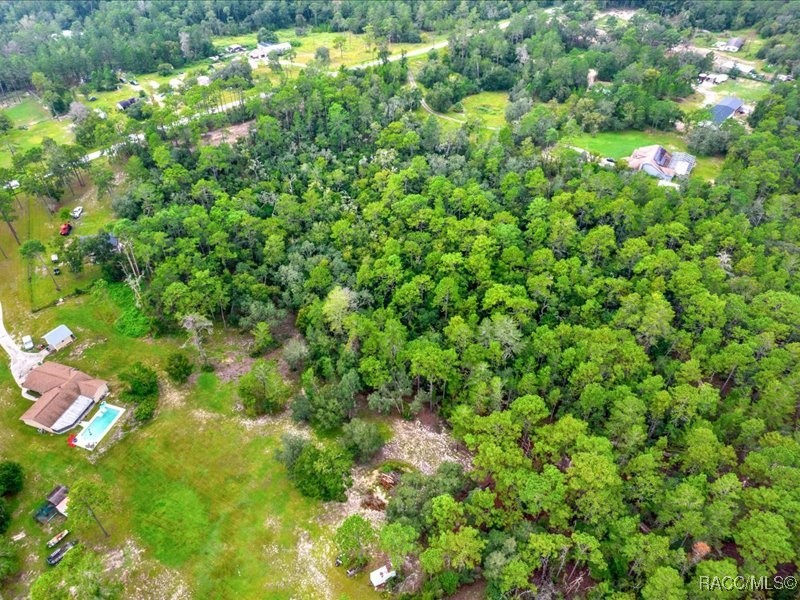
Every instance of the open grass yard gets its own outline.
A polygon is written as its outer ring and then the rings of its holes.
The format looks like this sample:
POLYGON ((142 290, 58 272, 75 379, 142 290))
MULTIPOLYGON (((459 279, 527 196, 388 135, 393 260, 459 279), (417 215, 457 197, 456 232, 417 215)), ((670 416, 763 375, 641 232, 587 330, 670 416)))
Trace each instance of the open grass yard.
POLYGON ((11 167, 13 152, 24 151, 40 144, 46 138, 50 138, 59 143, 74 143, 74 138, 70 125, 70 120, 63 117, 58 120, 52 118, 46 108, 33 96, 28 94, 22 97, 20 102, 13 102, 8 105, 0 105, 0 110, 11 118, 14 128, 4 134, 0 135, 0 168, 6 168, 11 167))
POLYGON ((741 78, 734 80, 729 80, 714 87, 714 91, 725 96, 735 96, 750 104, 754 104, 766 96, 770 88, 770 84, 767 83, 741 78))
MULTIPOLYGON (((594 135, 586 134, 563 139, 562 142, 571 146, 582 148, 605 157, 618 159, 630 156, 633 150, 639 147, 648 145, 659 144, 670 151, 687 151, 686 141, 676 133, 655 131, 636 131, 630 130, 618 132, 601 132, 594 135)), ((721 169, 722 160, 714 157, 697 157, 697 163, 691 174, 708 180, 714 179, 721 169)))
POLYGON ((485 91, 465 97, 461 101, 463 112, 450 111, 445 114, 454 118, 458 118, 463 120, 467 118, 478 118, 482 120, 487 127, 500 128, 506 124, 505 117, 505 109, 509 101, 507 92, 491 92, 485 91))
MULTIPOLYGON (((314 32, 301 36, 297 36, 294 28, 275 31, 280 42, 300 42, 295 48, 296 56, 293 62, 305 65, 313 60, 318 47, 327 47, 330 52, 330 66, 335 69, 342 65, 351 66, 377 59, 377 51, 374 45, 368 49, 364 34, 354 34, 347 32, 314 32), (340 37, 344 38, 344 44, 341 50, 334 47, 335 40, 340 37)), ((403 51, 411 52, 446 39, 446 35, 429 33, 422 35, 422 42, 414 44, 406 43, 396 43, 388 44, 388 48, 391 55, 400 55, 403 51)), ((257 42, 254 34, 240 36, 231 36, 215 38, 215 47, 223 50, 228 44, 237 43, 249 49, 255 47, 257 42)))

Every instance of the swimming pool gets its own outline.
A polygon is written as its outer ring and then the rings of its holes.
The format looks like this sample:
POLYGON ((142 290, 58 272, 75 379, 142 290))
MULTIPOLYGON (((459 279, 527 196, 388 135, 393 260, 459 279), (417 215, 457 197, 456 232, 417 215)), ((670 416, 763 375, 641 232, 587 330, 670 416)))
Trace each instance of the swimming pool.
POLYGON ((126 410, 116 406, 101 402, 97 412, 76 437, 74 441, 75 445, 89 450, 94 449, 122 415, 126 410))

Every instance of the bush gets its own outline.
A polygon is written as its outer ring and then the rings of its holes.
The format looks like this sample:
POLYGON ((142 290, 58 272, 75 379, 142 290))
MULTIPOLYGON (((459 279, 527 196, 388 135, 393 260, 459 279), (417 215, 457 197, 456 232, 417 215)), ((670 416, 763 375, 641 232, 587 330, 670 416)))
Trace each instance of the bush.
POLYGON ((159 75, 166 76, 170 74, 174 71, 174 66, 169 63, 162 63, 157 66, 157 71, 159 75))
POLYGON ((8 507, 7 503, 4 498, 0 498, 0 534, 5 533, 8 529, 10 525, 11 519, 11 514, 8 507))
POLYGON ((259 360, 254 363, 249 373, 241 378, 239 384, 239 393, 246 411, 250 415, 274 414, 282 410, 291 393, 289 387, 285 385, 274 361, 259 360))
POLYGON ((176 383, 181 384, 185 383, 193 372, 194 366, 184 353, 180 352, 174 352, 168 356, 165 367, 165 371, 171 380, 176 383))
POLYGON ((282 352, 284 360, 285 360, 293 371, 296 371, 300 369, 307 358, 309 353, 307 345, 302 339, 297 338, 293 338, 286 342, 282 352))
POLYGON ((346 455, 337 449, 333 448, 321 448, 307 441, 293 437, 284 439, 284 448, 279 454, 279 458, 287 467, 290 477, 300 492, 305 496, 325 501, 337 500, 342 502, 345 498, 345 492, 351 483, 351 478, 349 473, 351 464, 346 455))
POLYGON ((268 322, 260 322, 256 324, 253 333, 254 337, 254 341, 251 355, 257 356, 269 349, 275 344, 268 322))
POLYGON ((20 568, 20 562, 17 548, 8 538, 0 538, 0 581, 3 581, 16 574, 20 568))
POLYGON ((10 461, 3 461, 0 465, 0 495, 11 495, 19 493, 23 489, 24 477, 22 468, 18 463, 10 461))
POLYGON ((368 461, 379 451, 383 444, 383 440, 377 425, 360 419, 353 419, 352 421, 344 425, 342 440, 344 446, 357 462, 363 463, 368 461))
POLYGON ((310 442, 306 439, 297 435, 285 434, 281 438, 282 442, 282 446, 277 455, 277 459, 291 472, 297 459, 302 451, 310 442))
POLYGON ((120 378, 128 384, 128 389, 122 392, 121 397, 125 400, 135 404, 134 415, 139 421, 145 421, 152 418, 156 410, 158 395, 158 382, 156 372, 140 362, 132 364, 131 368, 121 374, 120 378))

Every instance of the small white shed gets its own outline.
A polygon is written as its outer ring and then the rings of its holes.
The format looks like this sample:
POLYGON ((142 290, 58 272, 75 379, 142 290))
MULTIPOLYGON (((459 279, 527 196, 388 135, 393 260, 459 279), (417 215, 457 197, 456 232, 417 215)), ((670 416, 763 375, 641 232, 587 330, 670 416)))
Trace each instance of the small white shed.
POLYGON ((372 584, 376 589, 383 585, 388 581, 396 576, 396 570, 389 571, 390 565, 385 565, 370 573, 370 580, 372 584))

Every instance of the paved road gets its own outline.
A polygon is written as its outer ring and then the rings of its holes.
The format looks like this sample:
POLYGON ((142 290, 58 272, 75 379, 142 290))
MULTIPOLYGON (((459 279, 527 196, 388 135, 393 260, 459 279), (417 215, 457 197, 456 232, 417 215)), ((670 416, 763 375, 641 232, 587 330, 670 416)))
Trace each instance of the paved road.
POLYGON ((37 365, 42 363, 48 354, 46 350, 35 353, 24 352, 17 344, 12 337, 7 331, 3 322, 2 305, 0 305, 0 345, 10 358, 10 368, 12 375, 19 386, 31 369, 37 365))

